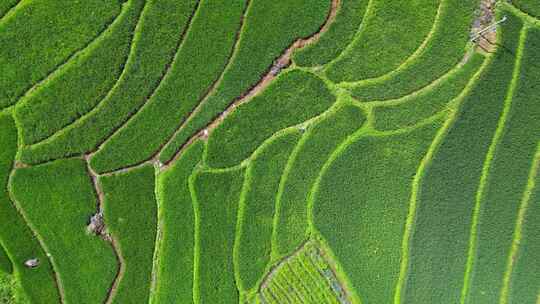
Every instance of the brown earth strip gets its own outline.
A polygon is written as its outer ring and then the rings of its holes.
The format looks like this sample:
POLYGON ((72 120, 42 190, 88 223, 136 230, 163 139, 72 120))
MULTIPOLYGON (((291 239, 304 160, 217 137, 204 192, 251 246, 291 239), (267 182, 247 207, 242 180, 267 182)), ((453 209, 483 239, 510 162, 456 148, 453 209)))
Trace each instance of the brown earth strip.
MULTIPOLYGON (((268 87, 271 82, 278 76, 280 71, 291 64, 291 57, 295 50, 300 49, 308 45, 317 41, 323 33, 325 33, 334 21, 339 7, 342 0, 332 0, 331 8, 325 21, 318 31, 309 37, 297 39, 292 45, 287 48, 279 58, 274 61, 274 63, 261 78, 259 82, 236 99, 221 113, 216 117, 201 130, 193 135, 188 140, 179 150, 172 159, 161 167, 165 169, 169 167, 171 163, 178 159, 182 152, 194 142, 199 139, 206 140, 211 131, 217 127, 236 107, 249 101, 254 96, 268 87)), ((179 127, 171 139, 172 140, 178 132, 180 132, 192 116, 196 115, 200 109, 202 102, 190 114, 186 120, 179 127)), ((210 95, 215 88, 212 88, 208 95, 210 95)), ((156 160, 161 151, 155 156, 156 160)), ((207 97, 206 95, 203 100, 207 97)))
MULTIPOLYGON (((111 235, 107 231, 107 229, 104 223, 102 223, 103 228, 93 232, 98 236, 110 243, 117 260, 118 270, 112 283, 112 284, 107 293, 105 304, 110 304, 114 298, 116 294, 119 283, 123 277, 125 270, 125 262, 121 253, 119 245, 117 240, 111 235)), ((104 197, 104 193, 100 186, 98 179, 98 175, 93 171, 89 165, 89 158, 87 154, 82 158, 85 160, 88 173, 91 179, 94 191, 97 201, 97 211, 95 216, 98 216, 103 222, 104 197)))

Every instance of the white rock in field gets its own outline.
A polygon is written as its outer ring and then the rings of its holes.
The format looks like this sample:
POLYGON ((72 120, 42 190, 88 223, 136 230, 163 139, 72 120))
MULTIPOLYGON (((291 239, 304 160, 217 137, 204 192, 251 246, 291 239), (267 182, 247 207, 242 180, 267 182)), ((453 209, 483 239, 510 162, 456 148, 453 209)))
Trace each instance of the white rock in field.
POLYGON ((25 261, 24 265, 29 268, 34 268, 38 266, 39 266, 39 259, 35 258, 31 259, 30 259, 26 261, 25 261))

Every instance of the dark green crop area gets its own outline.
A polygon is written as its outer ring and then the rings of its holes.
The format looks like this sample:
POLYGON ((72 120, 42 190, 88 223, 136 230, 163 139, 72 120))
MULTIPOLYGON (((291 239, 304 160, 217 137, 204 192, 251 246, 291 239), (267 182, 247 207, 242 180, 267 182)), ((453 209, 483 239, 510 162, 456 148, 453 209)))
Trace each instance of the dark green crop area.
POLYGON ((530 304, 540 304, 540 4, 535 0, 0 0, 0 304, 530 304))

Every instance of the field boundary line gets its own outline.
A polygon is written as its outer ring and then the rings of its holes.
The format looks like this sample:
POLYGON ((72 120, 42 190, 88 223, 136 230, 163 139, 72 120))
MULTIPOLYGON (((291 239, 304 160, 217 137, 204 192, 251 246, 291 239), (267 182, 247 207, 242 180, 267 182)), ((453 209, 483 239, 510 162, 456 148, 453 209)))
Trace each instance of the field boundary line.
POLYGON ((200 304, 199 298, 200 298, 199 278, 200 274, 200 244, 201 232, 200 225, 201 221, 200 214, 200 206, 195 189, 195 178, 202 170, 196 167, 191 173, 188 179, 188 186, 192 203, 194 215, 194 229, 193 264, 193 288, 192 292, 194 304, 200 304))
MULTIPOLYGON (((242 104, 249 102, 252 98, 267 88, 279 74, 275 75, 272 72, 273 64, 268 67, 267 71, 262 74, 258 82, 246 90, 237 97, 226 107, 224 111, 215 116, 211 121, 198 131, 195 131, 188 139, 178 150, 173 157, 164 164, 166 167, 177 159, 183 150, 197 139, 207 137, 206 133, 210 132, 226 118, 234 109, 242 104)), ((277 58, 274 62, 279 62, 292 63, 292 53, 297 49, 300 49, 309 44, 316 42, 320 37, 330 26, 334 21, 338 5, 335 4, 342 0, 332 0, 331 8, 324 23, 319 27, 318 31, 307 37, 303 38, 298 38, 285 49, 277 58)), ((221 83, 225 74, 237 55, 238 48, 241 34, 244 27, 244 20, 251 6, 252 0, 248 0, 244 14, 242 19, 242 23, 238 33, 238 38, 232 54, 228 63, 220 77, 185 120, 180 125, 168 141, 157 154, 158 159, 163 150, 168 146, 200 110, 203 104, 213 93, 221 83)))
MULTIPOLYGON (((463 67, 463 62, 460 62, 453 67, 444 74, 439 77, 426 85, 406 95, 396 98, 392 99, 380 100, 362 101, 358 101, 358 102, 367 106, 378 107, 382 107, 400 105, 405 104, 418 96, 431 91, 437 86, 448 80, 451 77, 458 73, 463 67)), ((484 54, 484 63, 482 64, 483 66, 486 60, 487 60, 484 54)), ((481 66, 480 70, 483 68, 481 66)))
POLYGON ((7 19, 12 15, 14 15, 19 7, 23 5, 24 0, 18 0, 17 3, 14 4, 8 8, 4 14, 0 16, 0 25, 4 23, 6 19, 7 19))
POLYGON ((372 16, 372 12, 375 0, 369 0, 362 18, 362 20, 355 33, 353 38, 340 53, 340 54, 325 64, 323 66, 323 70, 326 70, 328 66, 332 65, 343 57, 347 55, 351 52, 351 49, 356 42, 362 38, 364 31, 365 33, 366 21, 372 16))
MULTIPOLYGON (((105 241, 109 243, 117 261, 117 270, 113 281, 108 291, 107 292, 107 296, 104 302, 106 304, 111 304, 116 294, 117 288, 125 272, 125 262, 121 253, 120 247, 117 241, 114 236, 108 233, 105 228, 104 233, 96 236, 101 236, 105 241)), ((96 199, 97 209, 97 214, 103 215, 105 197, 99 181, 99 175, 95 173, 89 165, 89 160, 86 156, 82 158, 85 162, 86 168, 87 173, 91 180, 93 191, 96 199)))
MULTIPOLYGON (((408 275, 409 266, 408 261, 413 230, 416 218, 416 212, 418 200, 418 196, 425 173, 432 161, 434 156, 437 152, 444 139, 454 124, 458 117, 458 109, 452 108, 448 108, 439 112, 433 116, 449 111, 449 116, 444 124, 435 136, 425 156, 422 160, 415 176, 413 183, 409 205, 409 212, 407 216, 406 226, 402 242, 402 252, 400 269, 400 273, 395 287, 394 304, 401 304, 401 299, 408 275)), ((480 77, 484 71, 492 62, 492 57, 484 59, 483 65, 479 68, 459 95, 447 104, 457 104, 458 107, 463 100, 477 84, 480 77)))
POLYGON ((499 119, 497 128, 493 137, 485 158, 479 183, 476 193, 471 229, 469 237, 469 244, 468 255, 461 294, 460 304, 465 304, 469 295, 470 283, 471 277, 477 252, 477 236, 481 210, 483 205, 484 193, 489 182, 489 177, 493 160, 499 143, 503 135, 510 110, 512 106, 512 101, 519 76, 524 48, 527 35, 527 27, 524 26, 520 32, 519 43, 514 63, 512 79, 508 85, 507 92, 502 113, 499 119))
MULTIPOLYGON (((32 85, 27 87, 24 92, 20 94, 14 98, 12 104, 9 106, 14 106, 19 103, 22 99, 27 98, 35 91, 39 88, 45 85, 52 79, 60 73, 76 59, 83 55, 83 53, 108 30, 121 16, 127 9, 127 2, 122 5, 120 13, 113 18, 109 23, 105 24, 101 30, 91 39, 89 41, 79 48, 74 50, 65 60, 61 62, 51 69, 49 73, 42 78, 38 80, 32 85)), ((26 0, 22 0, 18 3, 24 2, 26 0)))
MULTIPOLYGON (((160 170, 163 171, 169 166, 163 167, 159 161, 159 158, 163 149, 167 147, 174 139, 184 125, 190 118, 193 114, 194 110, 189 112, 183 123, 180 124, 169 138, 157 148, 155 152, 149 157, 135 164, 126 166, 126 167, 117 169, 109 172, 105 172, 104 174, 115 172, 119 170, 133 168, 143 165, 147 163, 156 163, 160 168, 164 167, 160 170)), ((225 71, 231 60, 237 44, 244 21, 246 12, 252 0, 247 0, 242 15, 237 33, 235 35, 235 42, 230 55, 229 56, 227 63, 221 72, 219 78, 214 81, 207 89, 205 95, 200 99, 202 100, 206 99, 209 95, 212 90, 214 90, 218 82, 220 82, 225 71)), ((190 21, 189 22, 189 27, 191 27, 193 17, 195 16, 196 12, 194 12, 190 21)), ((196 140, 194 140, 188 144, 186 144, 186 148, 196 140)), ((103 142, 94 153, 105 143, 103 142)), ((196 109, 198 108, 200 103, 199 102, 195 108, 196 109)), ((173 161, 171 159, 167 164, 171 163, 173 161)), ((184 150, 183 146, 180 150, 184 150)), ((196 10, 198 12, 198 6, 196 10)), ((112 137, 113 133, 109 138, 112 137)), ((200 0, 199 2, 205 0, 200 0)), ((198 131, 196 135, 198 135, 198 131)))
MULTIPOLYGON (((311 263, 314 267, 317 272, 323 280, 326 287, 325 298, 332 304, 339 303, 347 304, 351 304, 352 298, 350 293, 348 289, 344 287, 345 283, 341 281, 335 266, 333 263, 332 259, 336 259, 335 257, 331 258, 324 256, 328 253, 325 251, 321 242, 315 242, 315 249, 317 252, 316 254, 321 258, 328 267, 332 274, 334 278, 336 283, 340 286, 344 294, 343 295, 348 301, 344 303, 337 299, 339 296, 338 291, 334 289, 334 286, 332 285, 332 281, 317 264, 317 262, 311 253, 309 253, 309 259, 311 263)), ((324 245, 328 248, 327 244, 324 245)))
MULTIPOLYGON (((206 165, 201 168, 206 172, 225 172, 247 167, 256 156, 262 152, 260 150, 266 146, 277 137, 283 135, 283 133, 289 132, 295 129, 306 128, 328 114, 335 106, 339 102, 337 102, 328 109, 320 114, 300 123, 280 129, 267 138, 246 158, 235 165, 223 168, 217 168, 209 167, 206 165)), ((96 174, 100 176, 109 176, 120 173, 125 173, 135 169, 143 167, 149 164, 152 164, 158 167, 160 172, 166 171, 174 162, 170 162, 167 164, 161 164, 158 159, 155 157, 139 163, 107 172, 96 174)), ((200 137, 196 136, 192 143, 196 142, 198 140, 204 140, 207 138, 201 135, 200 137)), ((190 146, 186 146, 185 149, 189 147, 190 146)), ((55 160, 51 160, 47 162, 54 161, 55 160)))
MULTIPOLYGON (((369 125, 365 125, 349 136, 332 152, 321 169, 308 195, 308 221, 310 233, 318 235, 322 238, 322 236, 318 231, 313 222, 313 209, 315 197, 319 190, 322 178, 331 165, 349 146, 358 140, 366 136, 383 137, 406 133, 410 132, 441 119, 453 110, 447 110, 440 112, 425 119, 410 127, 384 132, 375 130, 369 125)), ((350 288, 352 286, 346 274, 338 268, 336 271, 345 283, 346 290, 349 292, 350 298, 359 303, 361 302, 359 297, 354 289, 350 288)), ((323 242, 331 257, 338 262, 326 243, 323 242)))
MULTIPOLYGON (((349 300, 349 304, 367 304, 361 300, 360 296, 357 291, 353 286, 346 272, 342 268, 340 260, 336 256, 331 248, 328 244, 326 240, 318 230, 315 227, 312 232, 312 236, 315 240, 316 246, 324 257, 326 257, 325 261, 330 268, 339 284, 342 288, 345 298, 349 300)), ((333 293, 331 286, 329 290, 333 293)), ((328 293, 326 293, 325 297, 328 297, 328 293)))
POLYGON ((239 197, 238 204, 238 208, 236 216, 235 237, 233 247, 232 260, 233 264, 235 281, 237 289, 238 289, 240 302, 242 302, 243 298, 250 292, 245 287, 241 278, 240 267, 240 244, 243 227, 243 218, 245 214, 245 208, 246 210, 245 202, 247 193, 251 185, 252 167, 251 162, 247 167, 243 175, 243 182, 241 191, 239 197))
POLYGON ((452 111, 443 126, 439 129, 425 155, 420 163, 412 183, 410 200, 409 201, 409 209, 406 220, 401 249, 401 255, 400 272, 396 283, 394 295, 394 303, 399 304, 403 303, 401 299, 408 275, 409 265, 409 254, 413 230, 416 218, 416 213, 418 202, 418 196, 421 188, 421 184, 428 168, 431 164, 434 156, 437 152, 443 141, 456 120, 457 116, 454 110, 452 111))
MULTIPOLYGON (((16 104, 12 105, 15 113, 19 107, 26 103, 30 103, 29 100, 39 88, 48 84, 49 82, 54 80, 57 75, 61 73, 77 60, 81 58, 84 60, 92 57, 94 51, 100 47, 95 45, 98 44, 113 35, 114 35, 114 27, 119 23, 123 21, 122 19, 123 15, 128 9, 125 3, 121 12, 106 29, 75 56, 71 60, 60 67, 50 75, 43 82, 38 84, 17 100, 16 104)), ((87 114, 85 113, 80 116, 72 118, 57 130, 33 143, 26 144, 22 143, 22 147, 31 147, 46 141, 49 138, 60 132, 64 129, 68 128, 87 114)), ((108 95, 108 91, 112 90, 120 78, 126 65, 127 58, 129 54, 125 54, 125 60, 121 63, 117 76, 113 78, 109 89, 103 98, 100 98, 97 102, 87 113, 91 112, 94 108, 98 106, 102 99, 103 99, 108 95)), ((14 115, 14 119, 19 126, 20 123, 18 115, 14 115)))
POLYGON ((199 11, 201 1, 206 1, 204 0, 198 0, 196 5, 185 26, 183 30, 180 34, 180 37, 171 60, 166 64, 165 69, 157 84, 155 88, 153 88, 149 96, 146 97, 142 105, 141 105, 131 113, 129 113, 129 116, 125 119, 115 128, 109 134, 105 139, 100 142, 94 150, 90 154, 90 158, 97 152, 115 135, 121 130, 128 125, 131 120, 142 110, 146 107, 149 101, 155 96, 162 86, 167 79, 171 77, 171 71, 173 66, 177 60, 181 49, 185 42, 185 39, 189 32, 192 28, 193 21, 195 17, 199 11))
MULTIPOLYGON (((299 128, 303 126, 305 130, 290 154, 287 160, 287 162, 281 175, 278 190, 275 196, 275 209, 273 221, 273 227, 271 241, 272 246, 271 254, 272 260, 279 258, 279 252, 277 251, 278 237, 277 227, 279 223, 282 196, 285 190, 285 185, 288 179, 293 166, 302 148, 309 139, 309 135, 313 131, 307 128, 314 126, 319 122, 323 120, 327 117, 335 113, 342 107, 348 105, 353 106, 357 106, 353 100, 349 98, 349 95, 338 95, 333 105, 328 109, 319 115, 297 125, 288 128, 299 128)), ((310 225, 309 195, 313 186, 312 184, 308 193, 308 197, 306 197, 306 214, 308 225, 308 233, 310 225)), ((366 117, 366 121, 359 128, 369 125, 369 110, 363 107, 359 107, 364 113, 366 117)), ((315 184, 317 180, 317 176, 312 183, 315 184)), ((272 137, 276 136, 276 132, 272 137)), ((330 157, 333 152, 328 155, 330 157)))
POLYGON ((523 194, 517 219, 511 248, 508 256, 507 265, 503 280, 503 284, 500 296, 500 304, 507 304, 509 299, 510 281, 512 275, 513 267, 519 251, 520 242, 522 238, 523 223, 529 206, 533 190, 539 185, 536 179, 538 177, 540 169, 540 143, 539 141, 530 171, 527 185, 523 194))
POLYGON ((311 240, 306 239, 301 242, 299 246, 297 247, 291 252, 277 259, 271 259, 271 266, 267 270, 265 274, 259 283, 259 286, 257 286, 257 293, 261 293, 268 285, 276 270, 284 263, 294 256, 303 249, 306 244, 311 240))
POLYGON ((149 294, 149 303, 155 303, 155 299, 157 287, 159 282, 159 276, 160 272, 159 267, 162 262, 162 257, 160 253, 164 244, 163 241, 163 225, 162 216, 165 211, 162 204, 161 199, 159 188, 159 176, 160 172, 157 166, 154 163, 154 193, 156 204, 156 235, 154 245, 154 250, 152 267, 151 276, 151 284, 149 294))
MULTIPOLYGON (((132 35, 132 40, 129 53, 121 74, 112 88, 108 92, 97 104, 94 108, 78 118, 69 125, 57 131, 47 138, 26 147, 31 147, 41 145, 54 141, 58 137, 78 127, 85 122, 88 118, 93 116, 97 111, 104 107, 103 102, 109 99, 111 95, 115 92, 118 86, 126 76, 126 67, 131 65, 138 40, 138 35, 140 28, 141 18, 148 6, 148 2, 146 2, 144 7, 139 13, 138 20, 132 35)), ((111 136, 124 126, 127 121, 141 108, 140 107, 133 112, 129 114, 127 118, 119 122, 117 126, 113 128, 109 134, 95 144, 93 148, 86 152, 82 153, 76 153, 72 156, 83 155, 91 157, 111 136)), ((172 60, 166 64, 164 71, 157 83, 155 88, 151 90, 150 96, 145 97, 145 103, 159 86, 165 76, 166 76, 174 59, 174 55, 172 60)), ((188 28, 187 26, 182 33, 182 35, 177 44, 176 52, 177 51, 184 38, 188 28)), ((190 17, 189 24, 195 13, 198 8, 199 0, 190 17)), ((55 160, 56 159, 49 159, 44 161, 36 163, 37 165, 55 160)), ((140 163, 139 165, 144 165, 144 163, 140 163)))
POLYGON ((10 200, 13 206, 21 218, 32 233, 34 237, 39 243, 46 256, 50 262, 54 280, 59 293, 60 303, 65 303, 65 292, 60 275, 58 271, 58 266, 55 262, 54 257, 50 253, 50 251, 43 238, 37 231, 37 230, 28 218, 26 214, 16 199, 11 187, 13 176, 16 170, 15 161, 13 166, 8 178, 7 188, 7 192, 10 200))
MULTIPOLYGON (((311 130, 306 130, 301 136, 292 151, 288 157, 286 164, 280 177, 277 194, 275 196, 275 208, 272 227, 271 246, 271 260, 274 261, 283 258, 279 255, 278 248, 278 234, 277 229, 281 212, 281 200, 285 188, 285 184, 288 178, 293 165, 301 149, 308 139, 307 133, 311 130)), ((284 131, 288 129, 300 128, 302 126, 310 126, 315 124, 331 114, 336 112, 340 105, 340 101, 336 99, 336 100, 332 106, 324 112, 306 121, 279 131, 284 131)), ((276 132, 272 137, 276 137, 279 132, 276 132)))
MULTIPOLYGON (((170 137, 166 141, 156 152, 153 157, 154 158, 158 159, 164 149, 172 143, 176 137, 200 110, 201 106, 216 90, 223 80, 224 76, 237 54, 241 34, 245 26, 245 20, 252 3, 255 0, 247 0, 243 10, 235 37, 234 45, 230 51, 227 62, 217 79, 209 86, 204 94, 195 107, 190 111, 182 122, 180 122, 178 126, 170 137)), ((195 141, 194 137, 200 137, 201 130, 192 135, 180 148, 172 159, 167 161, 165 165, 167 165, 180 156, 181 152, 195 141)), ((204 128, 205 130, 208 125, 204 128)))
MULTIPOLYGON (((126 59, 123 65, 120 75, 113 86, 109 89, 105 97, 101 98, 93 108, 67 125, 60 129, 56 131, 51 135, 39 141, 29 145, 23 147, 33 147, 43 145, 54 141, 58 137, 77 127, 77 124, 80 123, 97 111, 103 103, 103 101, 108 99, 112 93, 118 86, 125 76, 126 70, 126 66, 128 66, 130 62, 134 48, 137 33, 140 23, 140 19, 145 8, 148 3, 149 2, 145 2, 144 6, 141 10, 138 15, 137 23, 131 37, 130 50, 128 54, 126 54, 126 59)), ((49 162, 59 158, 48 159, 48 160, 36 163, 33 165, 37 165, 49 162)), ((124 8, 127 7, 130 2, 124 2, 124 8)), ((81 154, 70 155, 73 156, 88 154, 89 153, 79 153, 81 154)))
POLYGON ((504 7, 504 8, 515 14, 519 17, 526 23, 533 26, 540 27, 540 19, 535 17, 513 5, 513 4, 503 1, 497 3, 501 5, 504 7))
POLYGON ((382 75, 374 77, 362 79, 357 81, 343 81, 338 83, 337 85, 344 88, 350 88, 353 86, 360 86, 366 83, 382 81, 387 80, 407 67, 412 65, 416 60, 424 51, 432 40, 434 34, 440 29, 442 21, 441 22, 442 16, 448 7, 448 2, 451 0, 442 0, 438 7, 436 15, 434 19, 433 24, 430 30, 422 42, 414 52, 410 55, 400 64, 394 69, 382 75))
MULTIPOLYGON (((179 132, 184 123, 182 123, 179 128, 176 129, 173 134, 165 143, 161 144, 151 156, 137 163, 113 170, 101 173, 101 175, 105 175, 105 176, 119 172, 125 172, 145 165, 149 163, 157 164, 160 169, 160 172, 166 170, 173 161, 173 159, 169 160, 165 166, 159 162, 159 157, 163 149, 171 143, 179 132)), ((125 122, 120 126, 111 132, 111 134, 92 151, 88 153, 91 156, 100 150, 103 145, 115 134, 126 126, 126 125, 146 104, 148 100, 152 97, 159 87, 172 65, 176 59, 181 46, 188 31, 192 24, 192 20, 198 11, 200 4, 200 2, 205 0, 200 0, 191 16, 187 26, 183 34, 184 34, 175 54, 165 74, 159 82, 158 84, 142 106, 129 116, 125 122)), ((208 91, 202 99, 208 98, 209 91, 214 89, 218 81, 220 81, 224 72, 230 61, 232 55, 230 55, 226 66, 221 73, 219 78, 209 87, 208 91)), ((197 137, 185 143, 177 153, 178 158, 180 154, 179 152, 184 150, 192 143, 196 141, 202 132, 198 132, 192 137, 197 137)), ((240 37, 239 36, 247 8, 251 2, 251 0, 247 0, 241 20, 240 27, 237 32, 236 37, 240 37)), ((194 111, 191 111, 185 121, 189 120, 194 111)), ((235 37, 235 46, 233 49, 233 53, 239 38, 235 37)))

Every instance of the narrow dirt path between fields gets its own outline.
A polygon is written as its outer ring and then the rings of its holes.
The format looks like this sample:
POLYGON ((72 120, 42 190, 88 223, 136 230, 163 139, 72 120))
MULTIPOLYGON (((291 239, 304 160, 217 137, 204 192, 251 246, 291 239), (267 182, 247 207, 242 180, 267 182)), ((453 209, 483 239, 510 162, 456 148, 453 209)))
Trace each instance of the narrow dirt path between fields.
MULTIPOLYGON (((268 87, 273 80, 278 76, 282 69, 288 67, 291 63, 291 59, 292 55, 295 51, 315 42, 319 39, 321 35, 325 33, 334 22, 337 12, 340 6, 341 0, 332 0, 331 8, 324 23, 316 33, 306 38, 302 38, 298 39, 284 51, 280 57, 274 61, 274 63, 254 86, 249 89, 243 94, 234 100, 227 108, 204 127, 203 129, 191 136, 170 161, 161 166, 161 170, 167 169, 174 161, 178 159, 182 152, 194 142, 199 139, 207 139, 210 133, 237 107, 242 104, 247 103, 253 97, 268 87)), ((198 106, 178 129, 177 133, 182 129, 192 116, 196 115, 200 107, 198 106)), ((155 156, 153 161, 157 162, 160 151, 155 156)), ((173 139, 176 133, 170 138, 173 139)))
MULTIPOLYGON (((174 53, 170 61, 166 64, 163 72, 159 79, 151 90, 148 96, 146 96, 143 103, 133 111, 115 128, 111 132, 89 153, 90 157, 98 151, 116 134, 126 126, 148 103, 155 95, 165 79, 171 74, 172 68, 178 57, 180 52, 180 50, 185 41, 185 39, 192 26, 193 21, 196 14, 199 9, 201 1, 198 1, 187 21, 185 26, 180 35, 180 38, 175 46, 174 53)), ((140 22, 139 21, 135 30, 137 33, 140 22)), ((133 55, 130 52, 129 56, 133 55)))
MULTIPOLYGON (((116 173, 125 172, 150 164, 158 167, 160 171, 166 170, 172 163, 178 159, 187 148, 198 139, 206 140, 211 131, 216 127, 238 106, 249 101, 254 96, 265 89, 278 76, 282 69, 288 67, 291 63, 291 58, 294 51, 317 41, 328 29, 334 21, 339 7, 342 0, 332 0, 331 8, 325 21, 318 31, 309 37, 298 39, 285 50, 279 58, 275 60, 273 65, 269 67, 267 71, 256 84, 232 102, 223 112, 219 114, 203 128, 190 137, 182 146, 172 159, 163 165, 159 160, 160 153, 175 137, 185 126, 192 117, 197 114, 201 103, 193 110, 166 143, 165 143, 148 159, 139 163, 122 168, 100 174, 102 176, 108 176, 116 173)), ((210 87, 208 91, 202 99, 204 101, 217 87, 222 77, 221 75, 210 87)), ((85 158, 91 158, 109 137, 105 141, 100 144, 98 148, 86 154, 85 158)), ((246 11, 244 12, 237 36, 237 42, 241 32, 246 11)), ((111 136, 118 131, 114 129, 111 136)))
POLYGON ((117 260, 118 269, 112 284, 107 293, 106 299, 104 303, 107 304, 112 303, 119 284, 125 272, 125 262, 121 253, 120 247, 115 237, 109 234, 103 219, 104 201, 104 193, 100 186, 98 179, 98 175, 93 171, 89 165, 88 155, 83 157, 86 163, 88 174, 91 179, 97 202, 97 213, 92 217, 91 222, 88 227, 88 232, 100 237, 104 240, 110 243, 117 260), (94 219, 98 222, 93 228, 90 228, 94 219))

